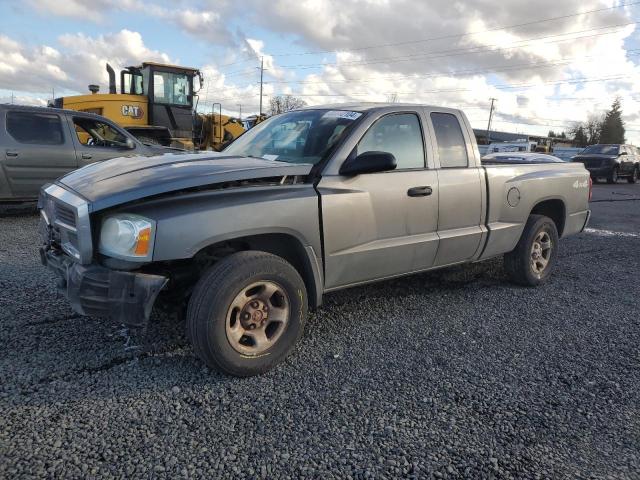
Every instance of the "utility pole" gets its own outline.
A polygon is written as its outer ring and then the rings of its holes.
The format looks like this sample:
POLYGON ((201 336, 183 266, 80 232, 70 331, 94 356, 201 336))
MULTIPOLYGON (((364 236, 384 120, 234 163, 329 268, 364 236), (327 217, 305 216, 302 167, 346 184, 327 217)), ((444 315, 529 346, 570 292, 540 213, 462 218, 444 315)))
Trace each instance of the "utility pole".
POLYGON ((11 104, 14 104, 14 96, 15 98, 13 91, 11 94, 11 104))
POLYGON ((263 108, 262 110, 263 102, 263 85, 264 63, 264 58, 262 55, 261 59, 260 74, 260 90, 259 111, 259 115, 262 116, 263 108))
POLYGON ((487 129, 487 135, 486 133, 487 141, 487 145, 491 143, 490 141, 490 137, 492 118, 494 110, 494 102, 498 99, 491 97, 493 98, 490 98, 491 102, 490 111, 487 129))
POLYGON ((242 121, 242 104, 238 103, 237 105, 239 108, 239 121, 242 121))

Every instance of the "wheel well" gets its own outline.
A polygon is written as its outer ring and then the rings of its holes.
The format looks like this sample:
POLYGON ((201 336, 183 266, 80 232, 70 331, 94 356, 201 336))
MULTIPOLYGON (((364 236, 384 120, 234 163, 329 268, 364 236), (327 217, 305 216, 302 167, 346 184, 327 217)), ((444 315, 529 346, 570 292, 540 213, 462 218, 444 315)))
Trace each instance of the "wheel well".
POLYGON ((566 216, 566 209, 563 201, 558 199, 552 199, 543 201, 535 205, 531 212, 533 214, 543 215, 552 219, 556 226, 558 232, 558 236, 561 237, 563 233, 566 216))
POLYGON ((275 233, 249 236, 213 244, 200 250, 193 258, 200 270, 208 267, 217 261, 231 254, 241 251, 253 250, 267 252, 283 258, 295 268, 303 279, 308 295, 310 308, 314 309, 319 306, 317 301, 318 293, 317 288, 322 288, 315 281, 313 269, 304 247, 298 239, 291 235, 275 233))

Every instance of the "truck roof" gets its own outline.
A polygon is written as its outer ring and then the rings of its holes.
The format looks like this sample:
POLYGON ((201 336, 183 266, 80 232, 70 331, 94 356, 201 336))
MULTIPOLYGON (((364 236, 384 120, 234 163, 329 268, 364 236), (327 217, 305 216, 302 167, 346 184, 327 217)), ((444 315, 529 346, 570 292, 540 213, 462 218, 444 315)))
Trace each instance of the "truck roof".
POLYGON ((413 108, 417 107, 436 108, 440 110, 454 112, 461 111, 458 109, 424 104, 412 103, 400 103, 378 102, 348 102, 346 103, 339 103, 308 106, 301 108, 301 110, 318 109, 323 109, 346 110, 362 112, 383 109, 400 109, 409 107, 413 108))
POLYGON ((54 107, 42 106, 22 105, 5 103, 0 105, 0 110, 6 109, 19 110, 40 113, 57 113, 70 114, 76 116, 80 116, 89 117, 97 119, 104 120, 105 117, 93 113, 69 109, 63 109, 54 107))

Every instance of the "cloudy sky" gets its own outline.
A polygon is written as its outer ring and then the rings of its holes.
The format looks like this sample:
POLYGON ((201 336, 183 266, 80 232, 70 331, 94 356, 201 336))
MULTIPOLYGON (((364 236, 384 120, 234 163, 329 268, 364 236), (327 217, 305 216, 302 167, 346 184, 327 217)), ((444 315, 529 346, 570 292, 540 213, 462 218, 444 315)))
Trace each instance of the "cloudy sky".
POLYGON ((109 61, 116 69, 153 60, 201 68, 206 76, 200 102, 203 107, 220 101, 228 112, 248 114, 258 110, 259 57, 265 57, 265 104, 272 94, 293 94, 302 97, 309 105, 350 101, 391 101, 428 103, 463 108, 475 127, 486 128, 490 97, 497 98, 494 128, 514 132, 546 133, 550 129, 561 131, 592 113, 603 112, 617 95, 622 98, 628 140, 640 145, 640 38, 635 20, 640 19, 640 1, 570 0, 428 0, 172 0, 3 0, 0 4, 0 102, 46 103, 54 91, 56 96, 87 92, 87 84, 100 83, 104 92, 107 80, 104 64, 109 61))

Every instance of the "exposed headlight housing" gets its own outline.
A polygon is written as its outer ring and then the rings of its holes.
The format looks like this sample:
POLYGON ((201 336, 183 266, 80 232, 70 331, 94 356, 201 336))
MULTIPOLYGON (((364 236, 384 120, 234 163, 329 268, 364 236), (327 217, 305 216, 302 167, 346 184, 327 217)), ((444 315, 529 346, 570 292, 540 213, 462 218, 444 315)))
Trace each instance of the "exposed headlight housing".
POLYGON ((132 261, 149 261, 152 259, 156 222, 152 220, 139 215, 123 213, 105 217, 102 222, 100 235, 99 250, 102 254, 115 258, 132 261))

